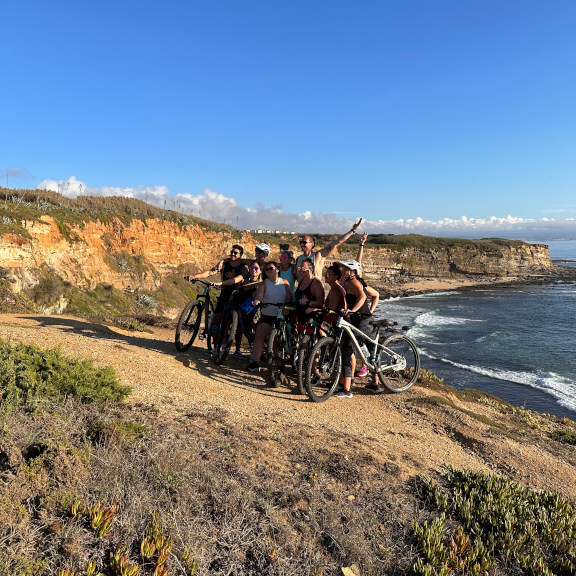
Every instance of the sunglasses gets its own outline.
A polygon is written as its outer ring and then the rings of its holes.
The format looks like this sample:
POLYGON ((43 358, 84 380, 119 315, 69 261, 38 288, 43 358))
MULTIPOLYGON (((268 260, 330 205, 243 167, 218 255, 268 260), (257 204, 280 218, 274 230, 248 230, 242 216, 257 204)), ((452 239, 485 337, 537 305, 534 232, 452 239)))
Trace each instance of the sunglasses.
POLYGON ((232 251, 231 250, 230 255, 237 255, 241 253, 238 251, 232 251))
POLYGON ((307 240, 300 240, 299 243, 302 244, 306 244, 310 242, 307 240))
POLYGON ((267 271, 265 272, 272 271, 276 271, 278 270, 274 267, 269 267, 265 269, 267 271))
POLYGON ((260 254, 264 253, 264 251, 259 249, 256 249, 255 251, 258 255, 260 252, 260 254))
POLYGON ((250 267, 249 269, 253 271, 258 271, 260 270, 259 267, 250 267))
POLYGON ((301 270, 305 271, 308 270, 312 270, 312 268, 311 267, 299 266, 298 269, 301 270))

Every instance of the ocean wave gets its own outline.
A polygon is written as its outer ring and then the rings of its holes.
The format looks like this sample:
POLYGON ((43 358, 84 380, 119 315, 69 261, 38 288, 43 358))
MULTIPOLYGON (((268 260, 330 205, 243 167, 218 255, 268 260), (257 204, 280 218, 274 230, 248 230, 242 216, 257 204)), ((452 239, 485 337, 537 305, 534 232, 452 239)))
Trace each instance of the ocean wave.
POLYGON ((415 318, 415 323, 420 326, 430 327, 435 326, 462 325, 474 322, 475 323, 480 323, 485 322, 485 320, 460 317, 454 317, 441 315, 434 311, 424 313, 415 318))
POLYGON ((539 372, 517 371, 489 368, 459 363, 442 357, 434 357, 427 353, 426 355, 431 358, 458 368, 494 379, 508 382, 529 387, 548 394, 554 397, 558 403, 567 408, 572 410, 576 410, 576 382, 553 372, 539 372))
POLYGON ((447 295, 451 296, 460 294, 463 292, 456 290, 449 291, 441 291, 422 294, 417 294, 408 296, 400 297, 404 300, 411 299, 411 300, 420 299, 432 299, 439 296, 447 296, 447 295))

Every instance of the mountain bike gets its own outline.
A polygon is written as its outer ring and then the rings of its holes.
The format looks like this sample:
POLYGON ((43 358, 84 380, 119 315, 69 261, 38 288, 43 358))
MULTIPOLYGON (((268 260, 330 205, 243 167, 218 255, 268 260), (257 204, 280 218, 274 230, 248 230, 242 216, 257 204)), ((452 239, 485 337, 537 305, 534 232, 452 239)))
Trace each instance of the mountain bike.
POLYGON ((288 365, 294 366, 294 358, 297 348, 297 335, 294 327, 290 322, 288 317, 283 315, 283 311, 293 311, 296 309, 290 304, 281 304, 278 312, 278 316, 273 329, 269 336, 266 354, 266 379, 269 386, 276 387, 287 382, 286 369, 288 365))
MULTIPOLYGON (((319 338, 326 335, 325 331, 321 331, 322 323, 315 315, 310 315, 305 325, 299 341, 295 359, 295 363, 297 387, 298 393, 303 395, 307 394, 305 385, 307 364, 308 359, 315 344, 319 338)), ((322 309, 321 313, 330 312, 326 309, 322 309)))
POLYGON ((314 346, 307 361, 305 384, 308 395, 313 402, 323 402, 331 396, 338 386, 342 367, 342 358, 340 346, 344 333, 349 337, 355 352, 371 373, 377 374, 379 381, 391 392, 398 393, 409 389, 417 380, 420 369, 420 358, 418 350, 413 341, 403 333, 394 331, 386 338, 386 330, 382 330, 377 323, 373 323, 376 333, 373 338, 361 331, 340 316, 334 327, 334 335, 321 338, 314 346), (362 343, 366 346, 367 354, 362 350, 362 343))
POLYGON ((239 329, 247 339, 251 346, 255 337, 255 326, 254 317, 257 312, 256 307, 252 306, 250 297, 242 302, 239 301, 240 294, 240 290, 235 290, 232 294, 229 302, 225 307, 220 324, 219 337, 218 343, 215 347, 214 360, 218 365, 223 365, 229 354, 231 348, 235 342, 237 332, 239 329))
POLYGON ((179 352, 183 352, 189 349, 198 335, 203 319, 204 323, 199 339, 206 341, 208 351, 212 350, 213 339, 216 331, 212 333, 212 321, 214 314, 214 304, 211 298, 211 293, 212 283, 197 279, 193 279, 189 282, 204 284, 204 291, 198 294, 196 298, 188 303, 184 308, 181 313, 178 320, 175 333, 175 347, 179 352))

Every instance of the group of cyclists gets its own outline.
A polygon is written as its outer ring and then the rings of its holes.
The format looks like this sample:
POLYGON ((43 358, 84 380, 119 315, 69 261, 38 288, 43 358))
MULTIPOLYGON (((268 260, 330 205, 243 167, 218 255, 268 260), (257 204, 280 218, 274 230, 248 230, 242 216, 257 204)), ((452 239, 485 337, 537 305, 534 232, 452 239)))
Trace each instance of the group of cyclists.
MULTIPOLYGON (((211 283, 222 288, 214 311, 213 326, 219 326, 224 311, 232 296, 250 323, 254 317, 256 310, 260 307, 260 316, 255 326, 254 339, 247 368, 249 372, 259 372, 266 340, 270 335, 282 306, 290 304, 295 308, 294 325, 301 334, 311 314, 328 324, 336 323, 337 317, 336 312, 364 332, 371 333, 370 320, 379 300, 378 292, 366 284, 362 277, 362 253, 367 234, 361 235, 356 260, 344 260, 335 262, 324 269, 325 260, 331 257, 339 246, 356 233, 363 220, 359 219, 350 230, 323 248, 316 249, 314 236, 303 235, 299 240, 302 253, 296 257, 288 245, 280 245, 280 262, 269 259, 271 252, 269 244, 260 243, 255 246, 255 258, 245 258, 243 247, 237 244, 232 246, 228 257, 220 261, 210 269, 185 277, 190 281, 207 278, 219 273, 221 280, 211 283)), ((353 375, 364 377, 369 373, 364 365, 356 371, 356 359, 352 343, 345 337, 342 342, 342 373, 339 390, 334 396, 340 398, 352 398, 353 375)), ((243 332, 237 331, 233 357, 244 358, 241 348, 243 332)), ((374 393, 380 393, 380 389, 374 380, 364 387, 374 393)), ((219 338, 216 332, 215 341, 219 338)))

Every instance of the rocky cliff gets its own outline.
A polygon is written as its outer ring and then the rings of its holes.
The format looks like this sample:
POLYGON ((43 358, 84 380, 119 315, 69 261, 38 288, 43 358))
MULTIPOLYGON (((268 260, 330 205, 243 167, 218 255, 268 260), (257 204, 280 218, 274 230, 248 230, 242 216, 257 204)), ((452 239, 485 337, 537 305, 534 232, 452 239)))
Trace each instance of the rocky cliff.
POLYGON ((48 268, 70 283, 90 289, 99 284, 108 284, 121 289, 131 289, 153 290, 159 286, 163 277, 181 267, 196 271, 212 266, 234 243, 254 244, 254 239, 249 235, 242 235, 236 239, 229 234, 206 231, 199 226, 181 225, 175 222, 157 219, 133 220, 128 224, 115 219, 108 222, 94 220, 78 225, 58 225, 51 216, 42 216, 39 220, 22 223, 26 234, 8 233, 0 236, 0 267, 12 278, 16 290, 25 288, 34 283, 34 279, 41 268, 48 268))
POLYGON ((554 266, 550 259, 547 246, 542 244, 529 244, 497 240, 480 240, 475 242, 465 243, 456 243, 440 248, 423 248, 407 247, 400 250, 381 247, 365 249, 363 261, 365 277, 379 283, 390 284, 401 282, 406 279, 429 278, 443 279, 467 277, 503 279, 513 277, 523 278, 544 275, 550 272, 554 266))
MULTIPOLYGON (((92 220, 78 224, 58 224, 52 216, 44 215, 38 220, 21 222, 25 233, 6 233, 0 236, 0 264, 4 277, 10 277, 15 291, 34 285, 40 269, 49 269, 73 285, 90 289, 99 284, 108 284, 121 289, 155 290, 166 275, 177 270, 198 271, 209 267, 226 253, 232 244, 241 243, 249 254, 257 240, 249 234, 207 231, 197 225, 185 225, 161 219, 133 220, 126 224, 115 218, 106 222, 92 220)), ((446 243, 437 247, 405 247, 401 249, 382 246, 367 247, 363 259, 364 275, 377 285, 400 282, 404 279, 424 277, 447 278, 470 276, 501 278, 544 274, 552 268, 547 246, 505 241, 492 240, 488 241, 446 243)), ((343 245, 339 257, 355 257, 355 246, 343 245)), ((278 246, 273 246, 273 258, 278 256, 278 246)))

